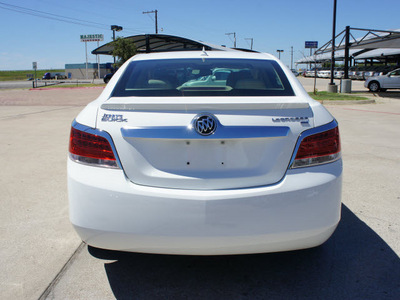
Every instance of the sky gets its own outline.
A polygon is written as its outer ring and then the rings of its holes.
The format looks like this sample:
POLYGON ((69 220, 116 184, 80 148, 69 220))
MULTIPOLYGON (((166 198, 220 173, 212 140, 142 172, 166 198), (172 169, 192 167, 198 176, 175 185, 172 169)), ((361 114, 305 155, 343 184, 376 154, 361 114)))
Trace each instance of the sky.
MULTIPOLYGON (((80 41, 80 34, 104 34, 104 40, 100 45, 112 41, 111 25, 123 26, 123 31, 117 32, 116 36, 126 37, 138 34, 155 33, 155 13, 143 14, 143 12, 157 10, 159 33, 174 35, 219 45, 233 46, 233 36, 225 33, 236 33, 237 47, 250 48, 249 38, 253 38, 253 49, 278 56, 277 50, 285 50, 281 54, 281 59, 287 66, 291 67, 291 47, 293 47, 293 67, 295 61, 309 55, 310 50, 305 48, 305 41, 318 41, 319 47, 330 40, 332 35, 333 7, 334 0, 190 0, 148 0, 144 1, 128 0, 70 0, 66 1, 52 0, 0 0, 0 70, 32 70, 32 62, 37 62, 38 69, 63 69, 68 63, 82 63, 86 61, 85 43, 80 41)), ((400 28, 398 13, 400 9, 400 0, 380 0, 378 6, 376 0, 337 0, 336 33, 340 33, 347 26, 361 28, 387 30, 400 28)), ((96 57, 89 52, 97 48, 97 42, 87 42, 88 62, 96 62, 96 57)), ((101 62, 112 62, 112 57, 101 55, 101 62)), ((357 37, 364 35, 359 32, 357 37)))

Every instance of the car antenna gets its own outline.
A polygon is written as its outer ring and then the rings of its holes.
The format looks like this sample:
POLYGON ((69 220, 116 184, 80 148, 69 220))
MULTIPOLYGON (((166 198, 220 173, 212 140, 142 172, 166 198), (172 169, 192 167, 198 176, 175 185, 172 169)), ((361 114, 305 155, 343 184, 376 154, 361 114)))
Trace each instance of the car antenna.
MULTIPOLYGON (((206 51, 204 45, 203 47, 201 56, 208 56, 207 52, 206 51)), ((203 62, 206 60, 204 59, 206 58, 202 57, 203 62)))

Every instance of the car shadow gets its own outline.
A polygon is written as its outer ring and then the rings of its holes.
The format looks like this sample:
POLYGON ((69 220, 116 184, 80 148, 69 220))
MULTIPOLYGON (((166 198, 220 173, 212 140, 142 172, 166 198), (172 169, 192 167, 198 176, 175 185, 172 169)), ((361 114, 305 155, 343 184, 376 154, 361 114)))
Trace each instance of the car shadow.
POLYGON ((111 289, 117 299, 291 299, 400 299, 400 259, 392 249, 370 228, 343 204, 342 209, 342 219, 335 233, 325 244, 316 248, 298 251, 266 254, 225 256, 183 256, 140 254, 105 250, 92 247, 88 247, 89 254, 97 258, 116 261, 104 265, 111 289))
POLYGON ((385 98, 400 99, 400 92, 397 90, 390 90, 383 92, 369 92, 365 90, 352 90, 352 94, 361 94, 366 95, 370 94, 372 96, 381 98, 385 98))
POLYGON ((381 98, 389 98, 400 99, 400 92, 398 90, 392 91, 394 90, 387 90, 389 91, 375 93, 381 98))

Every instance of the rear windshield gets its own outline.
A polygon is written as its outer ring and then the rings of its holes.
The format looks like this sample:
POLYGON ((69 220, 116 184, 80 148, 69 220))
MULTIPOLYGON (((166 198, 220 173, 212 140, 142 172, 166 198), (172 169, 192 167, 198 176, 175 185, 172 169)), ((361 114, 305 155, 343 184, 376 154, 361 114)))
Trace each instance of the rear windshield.
POLYGON ((113 92, 113 96, 121 97, 134 96, 155 96, 159 97, 180 96, 294 96, 294 93, 283 71, 275 61, 268 60, 200 58, 196 59, 175 59, 132 61, 119 80, 113 92))

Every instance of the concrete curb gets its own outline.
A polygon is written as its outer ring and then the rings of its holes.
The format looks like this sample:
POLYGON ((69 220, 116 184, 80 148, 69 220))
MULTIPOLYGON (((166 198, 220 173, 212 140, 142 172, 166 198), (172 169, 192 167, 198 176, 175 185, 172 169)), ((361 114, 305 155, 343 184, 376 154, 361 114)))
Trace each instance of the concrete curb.
POLYGON ((76 258, 82 250, 86 245, 84 242, 81 242, 77 249, 74 252, 59 272, 41 295, 38 300, 45 300, 60 280, 69 267, 72 265, 76 258))
POLYGON ((44 90, 65 90, 82 89, 103 89, 106 87, 102 86, 98 86, 100 87, 66 87, 60 88, 62 87, 46 88, 32 88, 28 89, 31 91, 44 90))
POLYGON ((367 100, 320 100, 319 102, 322 104, 342 105, 346 105, 361 104, 375 104, 376 102, 377 101, 373 99, 369 99, 367 100))

